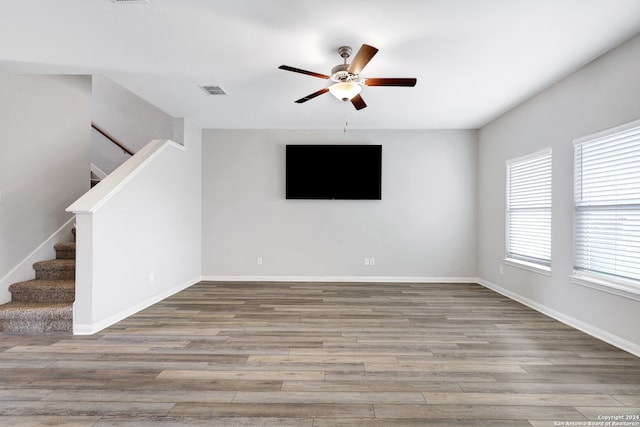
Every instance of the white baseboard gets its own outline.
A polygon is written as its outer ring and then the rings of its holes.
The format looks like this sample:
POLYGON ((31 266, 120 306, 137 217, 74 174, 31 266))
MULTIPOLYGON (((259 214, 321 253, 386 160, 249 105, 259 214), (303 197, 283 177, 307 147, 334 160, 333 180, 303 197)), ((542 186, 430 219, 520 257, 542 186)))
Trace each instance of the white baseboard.
POLYGON ((7 302, 11 299, 11 295, 8 291, 9 286, 14 283, 33 279, 35 275, 32 265, 36 262, 51 259, 55 257, 55 252, 54 245, 58 243, 70 241, 73 222, 76 216, 73 216, 21 261, 3 277, 0 280, 0 304, 7 302))
POLYGON ((515 293, 488 281, 476 277, 475 282, 508 298, 516 301, 556 320, 612 345, 628 352, 636 356, 640 357, 640 344, 635 343, 598 328, 594 326, 538 303, 532 300, 515 293))
POLYGON ((238 275, 210 275, 201 277, 203 281, 232 282, 332 282, 350 282, 359 283, 363 282, 384 283, 384 282, 391 283, 476 283, 478 279, 474 277, 430 277, 376 276, 260 276, 238 275))
POLYGON ((226 282, 329 282, 360 283, 364 282, 381 283, 476 283, 535 310, 558 321, 639 357, 640 357, 640 345, 615 335, 522 296, 488 281, 475 277, 404 277, 382 276, 262 276, 236 275, 230 276, 216 275, 212 276, 208 275, 196 278, 174 287, 162 293, 122 311, 108 318, 89 325, 83 324, 73 324, 74 335, 91 335, 116 323, 160 301, 201 281, 226 282))
MULTIPOLYGON (((91 335, 100 331, 136 313, 160 301, 201 281, 201 277, 197 277, 181 284, 175 286, 167 290, 148 299, 138 303, 104 319, 91 324, 79 324, 74 322, 73 327, 73 335, 91 335)), ((75 303, 74 305, 74 312, 75 310, 75 303)))

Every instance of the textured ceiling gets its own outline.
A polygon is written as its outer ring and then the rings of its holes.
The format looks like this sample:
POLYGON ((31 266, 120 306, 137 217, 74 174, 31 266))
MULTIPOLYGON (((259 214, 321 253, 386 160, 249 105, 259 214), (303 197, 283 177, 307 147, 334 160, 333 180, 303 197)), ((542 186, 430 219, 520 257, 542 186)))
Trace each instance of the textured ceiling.
POLYGON ((149 4, 116 4, 109 0, 0 0, 0 62, 18 64, 22 71, 49 73, 102 73, 176 117, 185 117, 203 128, 271 128, 314 129, 341 128, 347 120, 350 128, 432 129, 478 128, 537 92, 640 32, 640 0, 325 0, 321 2, 304 0, 149 0, 149 4), (336 48, 348 44, 356 50, 364 42, 380 49, 361 75, 365 77, 418 77, 416 88, 363 87, 362 95, 369 107, 360 111, 326 94, 300 105, 292 101, 326 86, 328 81, 277 69, 282 64, 326 74, 341 61, 336 48), (228 96, 207 96, 198 85, 222 85, 228 96))

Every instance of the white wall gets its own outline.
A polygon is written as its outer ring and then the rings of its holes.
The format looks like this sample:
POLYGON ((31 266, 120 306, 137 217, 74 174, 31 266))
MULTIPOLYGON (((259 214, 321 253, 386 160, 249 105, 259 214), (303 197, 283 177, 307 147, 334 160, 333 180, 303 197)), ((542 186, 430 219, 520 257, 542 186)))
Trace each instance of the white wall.
POLYGON ((123 163, 131 157, 131 155, 123 150, 95 129, 91 128, 91 158, 92 170, 99 178, 103 178, 112 172, 123 163))
POLYGON ((479 133, 479 196, 478 273, 486 284, 521 300, 602 338, 636 352, 640 352, 640 302, 572 284, 568 276, 572 273, 573 165, 572 139, 640 118, 640 35, 629 41, 481 129, 479 133), (509 266, 504 266, 504 275, 498 274, 505 252, 505 160, 534 152, 545 147, 553 147, 552 277, 548 277, 509 266))
MULTIPOLYGON (((153 139, 173 139, 181 143, 174 133, 173 117, 106 77, 102 75, 94 75, 92 91, 92 121, 99 127, 135 153, 153 139)), ((100 169, 108 174, 130 157, 96 131, 92 132, 92 162, 100 169)))
POLYGON ((94 333, 200 280, 201 270, 201 130, 187 123, 184 127, 184 148, 179 144, 153 141, 75 203, 68 209, 77 213, 78 234, 76 285, 76 301, 74 305, 74 334, 94 333))
POLYGON ((476 277, 476 131, 350 130, 345 134, 342 129, 334 131, 290 130, 206 130, 203 135, 203 277, 284 279, 291 278, 333 278, 351 280, 361 278, 454 280, 476 277), (382 201, 286 200, 284 192, 285 178, 285 145, 294 143, 379 144, 383 146, 382 201), (375 257, 376 266, 364 266, 364 257, 375 257), (263 265, 257 265, 257 257, 263 257, 263 265))
MULTIPOLYGON (((7 302, 10 298, 8 287, 11 281, 32 279, 34 273, 25 268, 28 277, 13 277, 10 281, 1 280, 15 267, 73 216, 64 209, 90 187, 90 150, 91 78, 87 76, 25 76, 0 72, 0 297, 0 302, 7 302)), ((49 255, 55 254, 51 246, 49 255)))

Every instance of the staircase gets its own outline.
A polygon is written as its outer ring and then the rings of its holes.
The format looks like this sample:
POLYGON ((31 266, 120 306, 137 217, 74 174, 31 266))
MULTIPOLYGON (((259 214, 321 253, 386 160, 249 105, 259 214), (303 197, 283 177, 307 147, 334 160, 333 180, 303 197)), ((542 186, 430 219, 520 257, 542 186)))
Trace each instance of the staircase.
POLYGON ((91 189, 101 181, 101 179, 97 174, 92 171, 91 172, 91 189))
POLYGON ((12 297, 11 302, 0 306, 0 332, 7 333, 32 334, 68 334, 72 333, 73 327, 72 309, 75 296, 75 242, 55 244, 54 248, 56 252, 56 259, 34 263, 35 279, 13 284, 9 287, 12 297))

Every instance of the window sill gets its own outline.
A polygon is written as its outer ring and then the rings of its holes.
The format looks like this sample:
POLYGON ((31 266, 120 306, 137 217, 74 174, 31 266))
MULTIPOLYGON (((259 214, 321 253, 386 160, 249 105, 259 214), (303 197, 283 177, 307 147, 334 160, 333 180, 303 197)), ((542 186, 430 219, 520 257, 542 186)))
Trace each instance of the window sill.
POLYGON ((595 277, 582 274, 575 274, 570 276, 572 283, 578 285, 602 291, 611 294, 635 300, 640 302, 640 286, 623 282, 614 282, 600 278, 595 277))
POLYGON ((537 264, 532 263, 511 258, 506 258, 502 261, 507 265, 519 268, 547 276, 551 276, 551 268, 537 264))

